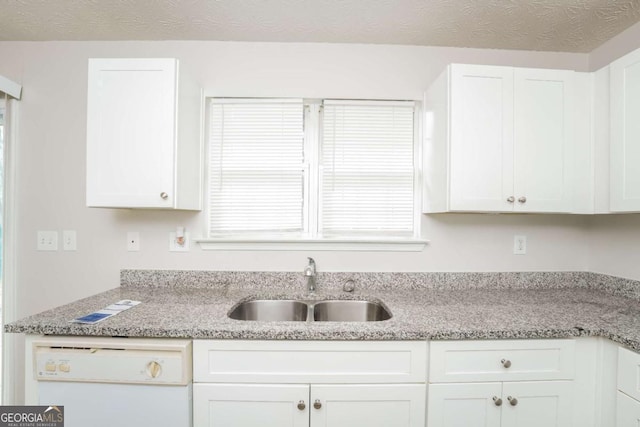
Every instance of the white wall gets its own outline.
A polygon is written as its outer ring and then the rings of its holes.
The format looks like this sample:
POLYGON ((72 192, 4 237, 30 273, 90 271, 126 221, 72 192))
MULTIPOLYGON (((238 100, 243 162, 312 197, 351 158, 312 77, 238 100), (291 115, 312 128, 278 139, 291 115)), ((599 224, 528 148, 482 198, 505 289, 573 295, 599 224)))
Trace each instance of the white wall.
POLYGON ((202 213, 92 209, 85 208, 86 69, 88 57, 176 57, 198 77, 209 94, 233 96, 276 96, 413 99, 420 100, 430 81, 450 62, 462 62, 587 70, 589 55, 401 46, 200 42, 0 42, 0 74, 23 84, 18 157, 18 247, 18 316, 24 316, 117 286, 121 268, 302 271, 307 255, 315 256, 320 270, 409 271, 585 270, 587 266, 587 217, 565 215, 433 215, 423 217, 425 236, 432 241, 425 251, 417 253, 202 252, 197 246, 189 253, 168 253, 168 232, 181 224, 196 235, 205 227, 202 213), (39 252, 35 251, 37 230, 58 230, 77 229, 78 252, 39 252), (514 233, 528 236, 529 253, 523 257, 511 254, 514 233), (126 252, 125 237, 126 231, 140 231, 142 251, 126 252))
POLYGON ((590 219, 588 227, 589 244, 590 248, 588 260, 589 271, 613 275, 636 280, 640 280, 640 214, 618 214, 614 215, 598 215, 590 219))
POLYGON ((592 51, 589 55, 589 70, 594 71, 606 66, 613 61, 636 49, 640 48, 640 22, 638 22, 592 51))

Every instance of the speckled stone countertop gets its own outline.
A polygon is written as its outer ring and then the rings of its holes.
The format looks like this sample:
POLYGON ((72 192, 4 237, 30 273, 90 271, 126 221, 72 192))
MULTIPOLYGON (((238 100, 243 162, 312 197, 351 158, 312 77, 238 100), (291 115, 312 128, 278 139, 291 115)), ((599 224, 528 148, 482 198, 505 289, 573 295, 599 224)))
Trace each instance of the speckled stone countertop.
POLYGON ((336 340, 380 340, 554 338, 578 336, 603 336, 640 352, 640 286, 637 282, 591 273, 407 273, 403 274, 353 273, 327 273, 318 275, 318 291, 312 297, 306 293, 300 273, 239 273, 144 271, 123 270, 118 288, 8 324, 4 331, 16 333, 66 335, 144 337, 183 337, 199 339, 336 340), (382 301, 394 316, 381 322, 262 322, 232 320, 226 316, 238 301, 253 299, 364 299, 382 301), (69 324, 71 319, 93 312, 121 299, 140 300, 142 304, 95 325, 69 324), (342 292, 341 283, 348 278, 356 280, 356 292, 342 292))

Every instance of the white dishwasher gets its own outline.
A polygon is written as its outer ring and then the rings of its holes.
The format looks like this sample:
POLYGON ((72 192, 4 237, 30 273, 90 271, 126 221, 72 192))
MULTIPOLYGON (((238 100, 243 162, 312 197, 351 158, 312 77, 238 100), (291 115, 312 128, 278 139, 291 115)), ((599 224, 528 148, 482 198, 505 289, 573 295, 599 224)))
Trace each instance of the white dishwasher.
POLYGON ((64 406, 65 427, 75 427, 190 427, 192 422, 192 346, 190 340, 118 338, 69 337, 44 337, 33 341, 33 370, 40 405, 53 405, 64 406))

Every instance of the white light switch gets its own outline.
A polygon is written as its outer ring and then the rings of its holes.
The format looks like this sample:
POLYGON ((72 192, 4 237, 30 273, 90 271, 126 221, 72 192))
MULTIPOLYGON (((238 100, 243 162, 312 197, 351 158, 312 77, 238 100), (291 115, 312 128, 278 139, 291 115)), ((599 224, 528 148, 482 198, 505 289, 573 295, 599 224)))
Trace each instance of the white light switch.
POLYGON ((58 231, 37 231, 37 251, 58 251, 58 231))
POLYGON ((63 250, 66 251, 77 251, 76 232, 75 230, 63 230, 62 234, 63 246, 63 250))
POLYGON ((140 251, 140 236, 139 232, 128 232, 127 235, 127 250, 130 251, 140 251))

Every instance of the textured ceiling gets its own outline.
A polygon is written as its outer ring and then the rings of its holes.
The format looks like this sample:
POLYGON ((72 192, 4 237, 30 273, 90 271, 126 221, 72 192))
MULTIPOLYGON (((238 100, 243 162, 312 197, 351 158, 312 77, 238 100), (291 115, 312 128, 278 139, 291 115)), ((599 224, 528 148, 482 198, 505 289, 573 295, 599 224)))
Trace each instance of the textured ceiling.
POLYGON ((588 52, 640 20, 640 0, 0 0, 0 40, 211 40, 396 44, 514 49, 575 52, 588 52))

